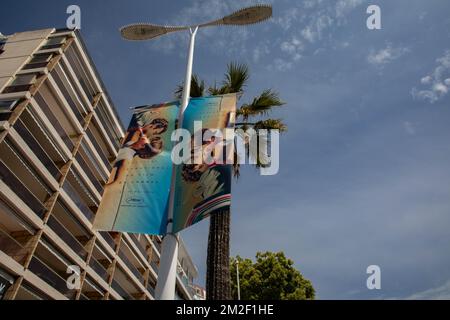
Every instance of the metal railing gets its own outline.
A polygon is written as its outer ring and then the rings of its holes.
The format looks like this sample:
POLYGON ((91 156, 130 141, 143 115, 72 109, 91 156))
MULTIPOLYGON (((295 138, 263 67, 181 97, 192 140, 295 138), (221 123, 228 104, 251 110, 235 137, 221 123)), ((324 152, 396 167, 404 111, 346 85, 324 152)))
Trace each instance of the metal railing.
POLYGON ((37 276, 47 283, 52 287, 71 300, 75 297, 76 291, 68 288, 66 279, 62 277, 56 272, 37 257, 33 257, 30 262, 29 269, 31 271, 37 276))
POLYGON ((108 281, 108 275, 107 271, 104 266, 100 263, 92 256, 89 262, 89 266, 100 276, 103 280, 108 281))
POLYGON ((134 300, 134 299, 131 294, 128 293, 125 289, 121 287, 117 281, 113 279, 111 285, 112 288, 123 298, 127 300, 134 300))
POLYGON ((76 239, 74 235, 57 220, 54 216, 50 216, 47 225, 75 252, 83 259, 85 259, 87 255, 87 252, 81 243, 76 239))
POLYGON ((59 169, 38 142, 33 136, 23 122, 19 119, 14 125, 14 129, 18 132, 22 139, 26 142, 28 146, 34 153, 39 159, 42 163, 55 179, 58 182, 61 177, 61 173, 59 169))
POLYGON ((94 215, 90 208, 86 205, 84 201, 79 194, 71 184, 67 178, 63 186, 63 190, 68 194, 71 199, 85 216, 89 221, 93 221, 94 215))
POLYGON ((0 178, 22 201, 26 203, 31 210, 38 216, 43 219, 46 209, 39 199, 13 174, 7 166, 0 159, 0 178))
POLYGON ((130 270, 138 279, 142 284, 144 283, 144 279, 142 275, 136 267, 126 256, 124 252, 123 252, 121 248, 118 253, 118 254, 121 259, 130 270))

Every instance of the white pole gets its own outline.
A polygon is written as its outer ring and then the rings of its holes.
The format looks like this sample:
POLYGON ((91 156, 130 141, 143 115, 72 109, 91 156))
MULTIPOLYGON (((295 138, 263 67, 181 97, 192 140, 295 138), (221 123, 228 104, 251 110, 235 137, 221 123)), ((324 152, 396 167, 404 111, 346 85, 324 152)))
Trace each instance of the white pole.
MULTIPOLYGON (((168 220, 167 233, 163 240, 161 252, 157 283, 155 294, 155 298, 158 300, 175 300, 176 281, 177 269, 178 247, 178 235, 173 233, 172 234, 173 226, 174 209, 176 174, 176 167, 173 163, 172 171, 168 213, 168 220)), ((190 29, 190 43, 188 55, 188 60, 181 104, 178 116, 178 127, 182 127, 184 112, 188 105, 190 96, 193 60, 196 34, 198 30, 198 26, 193 29, 190 29)))
POLYGON ((240 293, 240 287, 239 270, 239 262, 240 261, 236 260, 236 264, 237 278, 237 286, 238 300, 241 300, 240 293))

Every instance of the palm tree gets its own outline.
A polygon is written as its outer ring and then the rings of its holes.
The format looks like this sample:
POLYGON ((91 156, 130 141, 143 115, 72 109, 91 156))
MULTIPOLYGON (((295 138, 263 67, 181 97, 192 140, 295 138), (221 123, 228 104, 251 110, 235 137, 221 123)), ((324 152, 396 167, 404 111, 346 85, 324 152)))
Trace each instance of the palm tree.
MULTIPOLYGON (((229 210, 222 210, 212 215, 211 215, 208 241, 207 258, 206 286, 207 296, 208 300, 231 300, 229 257, 230 257, 230 219, 231 215, 229 210)), ((236 128, 246 129, 251 127, 257 131, 261 129, 286 131, 287 127, 280 119, 260 119, 268 115, 272 108, 284 105, 284 103, 279 97, 278 93, 270 89, 266 89, 249 103, 243 104, 237 109, 237 118, 239 122, 236 124, 236 128), (258 118, 258 121, 252 123, 248 120, 258 118)), ((208 89, 209 95, 218 95, 230 93, 243 93, 249 79, 249 72, 248 68, 245 64, 229 63, 223 82, 220 86, 216 84, 208 89)), ((193 75, 191 85, 191 97, 200 97, 205 95, 205 83, 199 79, 197 75, 193 75)), ((240 166, 236 162, 233 167, 236 179, 240 176, 240 166)), ((183 86, 180 84, 175 92, 176 98, 181 98, 183 86)), ((257 162, 257 166, 262 166, 259 156, 255 155, 257 162)))

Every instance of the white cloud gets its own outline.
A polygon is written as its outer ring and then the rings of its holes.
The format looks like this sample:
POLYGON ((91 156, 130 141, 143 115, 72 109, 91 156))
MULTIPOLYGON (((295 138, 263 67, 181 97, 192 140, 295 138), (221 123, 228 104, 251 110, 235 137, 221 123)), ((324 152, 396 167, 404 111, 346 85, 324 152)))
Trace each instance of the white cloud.
POLYGON ((388 44, 386 48, 381 49, 377 51, 373 50, 371 52, 367 58, 368 62, 374 65, 378 65, 379 66, 387 64, 399 58, 409 51, 409 49, 404 47, 399 47, 395 48, 390 44, 388 44))
POLYGON ((270 51, 269 46, 265 43, 261 43, 253 49, 253 61, 257 64, 260 60, 262 56, 267 55, 271 52, 270 51))
POLYGON ((435 288, 433 288, 420 292, 415 293, 405 298, 405 299, 410 300, 449 300, 450 298, 450 280, 444 284, 435 288))
MULTIPOLYGON (((339 0, 332 4, 323 0, 308 0, 297 6, 283 12, 279 17, 272 21, 286 32, 291 32, 289 40, 282 41, 278 43, 281 51, 285 56, 275 58, 272 67, 279 70, 287 70, 292 68, 296 62, 300 60, 309 46, 315 45, 323 40, 330 40, 329 33, 332 28, 345 24, 348 14, 355 8, 364 2, 361 0, 339 0)), ((327 42, 320 44, 322 48, 326 47, 327 42)), ((313 48, 312 52, 316 52, 317 48, 313 48)))
POLYGON ((341 18, 345 17, 348 13, 356 7, 363 3, 363 1, 361 0, 338 0, 336 4, 336 16, 337 18, 341 18))
POLYGON ((450 75, 450 50, 447 50, 444 55, 436 60, 437 66, 432 72, 421 79, 421 84, 429 87, 422 89, 413 88, 411 92, 414 98, 429 101, 431 104, 445 97, 450 90, 450 78, 447 77, 450 75))
POLYGON ((280 47, 281 51, 286 53, 290 56, 293 61, 298 61, 302 56, 302 51, 304 50, 304 46, 302 42, 298 38, 294 37, 291 40, 283 42, 280 47))
POLYGON ((293 62, 280 58, 276 58, 274 61, 273 65, 269 65, 268 69, 273 69, 273 68, 279 71, 287 71, 293 68, 293 62))
POLYGON ((430 84, 432 80, 432 77, 430 76, 426 76, 422 78, 421 81, 422 84, 430 84))

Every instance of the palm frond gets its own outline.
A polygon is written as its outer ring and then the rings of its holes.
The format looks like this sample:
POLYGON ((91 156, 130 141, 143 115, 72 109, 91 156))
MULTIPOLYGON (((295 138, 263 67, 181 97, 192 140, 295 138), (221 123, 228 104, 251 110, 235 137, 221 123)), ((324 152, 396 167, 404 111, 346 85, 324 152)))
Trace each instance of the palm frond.
POLYGON ((287 125, 284 124, 281 119, 265 119, 267 120, 263 120, 256 122, 253 128, 257 131, 261 129, 272 130, 279 130, 280 133, 288 131, 287 130, 287 125))
POLYGON ((244 64, 240 64, 235 62, 231 62, 233 63, 228 64, 228 69, 225 75, 225 79, 222 86, 219 90, 220 94, 233 93, 242 92, 249 78, 249 73, 248 66, 244 64))
POLYGON ((208 92, 211 96, 221 95, 222 88, 217 87, 217 85, 215 82, 214 85, 215 86, 209 87, 208 92))
MULTIPOLYGON (((200 97, 204 96, 205 90, 205 83, 204 81, 199 79, 198 75, 193 74, 191 80, 191 86, 190 97, 194 98, 196 97, 200 97)), ((181 99, 183 94, 184 84, 179 84, 181 85, 178 85, 176 90, 175 92, 175 96, 177 99, 181 99)))
POLYGON ((279 97, 279 94, 271 89, 267 89, 262 92, 260 96, 254 98, 251 104, 245 104, 239 108, 237 112, 237 116, 242 116, 245 121, 252 116, 264 115, 268 113, 272 108, 277 106, 281 106, 285 104, 279 97))

